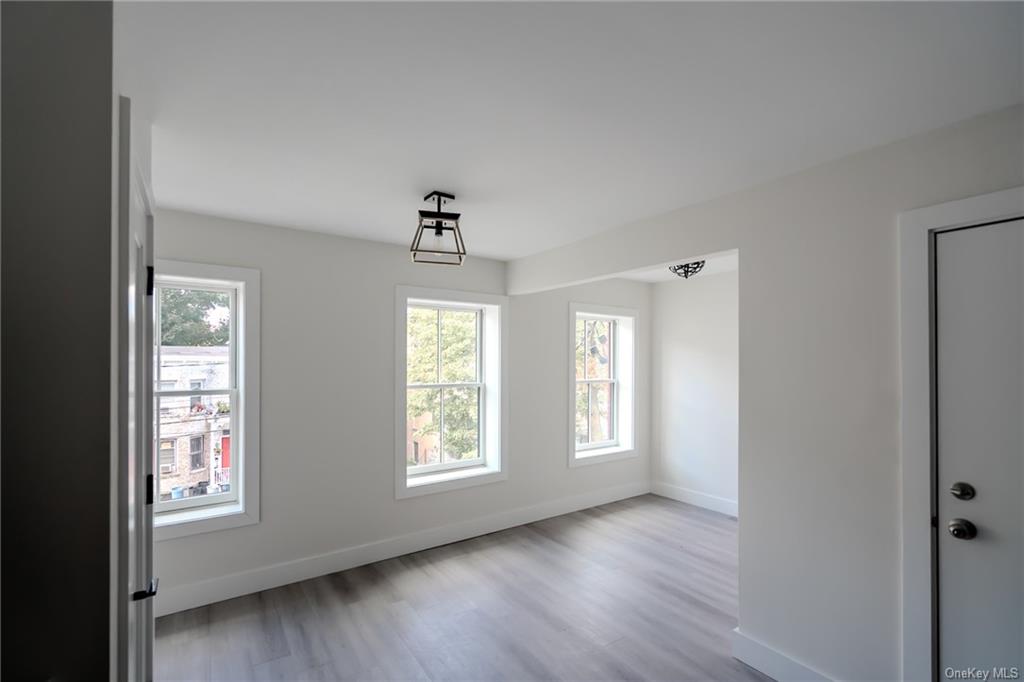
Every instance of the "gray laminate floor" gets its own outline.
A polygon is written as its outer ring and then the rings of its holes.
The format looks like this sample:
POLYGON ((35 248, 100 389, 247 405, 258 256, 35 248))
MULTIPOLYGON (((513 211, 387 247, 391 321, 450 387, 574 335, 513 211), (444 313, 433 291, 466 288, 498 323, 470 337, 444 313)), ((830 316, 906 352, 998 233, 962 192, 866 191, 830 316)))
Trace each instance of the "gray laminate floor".
POLYGON ((156 621, 156 680, 411 680, 640 680, 737 680, 768 679, 729 657, 729 633, 736 625, 736 522, 720 515, 650 494, 168 616, 156 621))

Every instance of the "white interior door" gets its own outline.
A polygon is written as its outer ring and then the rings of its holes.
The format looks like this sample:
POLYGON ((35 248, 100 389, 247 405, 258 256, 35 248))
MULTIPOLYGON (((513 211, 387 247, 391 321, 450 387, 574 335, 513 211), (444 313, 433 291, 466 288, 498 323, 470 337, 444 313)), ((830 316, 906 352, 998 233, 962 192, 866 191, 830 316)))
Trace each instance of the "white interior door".
POLYGON ((152 222, 145 194, 134 165, 131 147, 131 103, 123 96, 119 102, 118 177, 118 287, 117 291, 119 386, 119 453, 118 492, 119 514, 118 609, 118 679, 143 681, 152 679, 153 597, 157 588, 152 575, 152 361, 152 222))
POLYGON ((1024 220, 1017 220, 939 233, 935 238, 935 257, 936 485, 938 588, 938 677, 947 679, 949 671, 988 670, 988 679, 1015 679, 1024 672, 1024 487, 1024 220))

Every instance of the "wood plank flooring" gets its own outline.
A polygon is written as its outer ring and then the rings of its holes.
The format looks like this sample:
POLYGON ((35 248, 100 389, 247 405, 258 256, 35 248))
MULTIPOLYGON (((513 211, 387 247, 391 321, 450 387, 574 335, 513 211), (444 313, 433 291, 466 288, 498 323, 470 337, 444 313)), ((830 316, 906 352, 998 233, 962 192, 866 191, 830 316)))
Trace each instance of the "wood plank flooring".
POLYGON ((768 680, 730 657, 729 633, 736 626, 737 574, 736 522, 726 517, 650 494, 159 618, 156 627, 155 679, 159 680, 768 680))

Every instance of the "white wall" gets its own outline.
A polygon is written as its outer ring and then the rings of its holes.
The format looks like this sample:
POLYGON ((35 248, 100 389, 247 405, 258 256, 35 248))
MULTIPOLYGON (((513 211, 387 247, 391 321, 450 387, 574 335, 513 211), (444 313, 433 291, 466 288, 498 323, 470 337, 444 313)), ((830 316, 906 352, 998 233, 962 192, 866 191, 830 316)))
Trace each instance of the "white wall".
POLYGON ((897 278, 897 213, 907 210, 1024 184, 1024 120, 1019 106, 868 151, 735 194, 679 210, 509 264, 510 292, 519 293, 600 277, 669 260, 738 248, 742 259, 739 299, 740 461, 740 631, 774 649, 835 679, 891 680, 899 677, 899 500, 897 278))
POLYGON ((690 279, 657 283, 653 287, 652 358, 652 400, 653 418, 652 449, 653 489, 657 493, 734 516, 738 507, 738 273, 734 270, 696 276, 690 279))
MULTIPOLYGON (((261 524, 161 542, 155 548, 156 569, 162 583, 156 606, 159 614, 264 588, 626 496, 650 490, 646 416, 640 426, 640 458, 576 469, 567 467, 568 300, 573 299, 639 308, 644 321, 650 317, 650 286, 618 280, 510 300, 511 367, 509 479, 504 482, 397 501, 394 492, 394 296, 397 283, 504 294, 505 264, 471 257, 463 268, 413 266, 404 247, 168 211, 155 216, 157 257, 259 268, 262 278, 261 524)), ((649 370, 646 359, 640 366, 639 394, 647 399, 649 370)))

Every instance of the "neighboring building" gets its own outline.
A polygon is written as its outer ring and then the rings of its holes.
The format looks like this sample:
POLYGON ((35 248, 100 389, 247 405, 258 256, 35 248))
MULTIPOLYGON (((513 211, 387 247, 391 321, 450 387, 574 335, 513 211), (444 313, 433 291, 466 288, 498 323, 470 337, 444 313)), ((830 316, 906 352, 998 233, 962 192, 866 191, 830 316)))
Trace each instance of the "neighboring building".
POLYGON ((406 420, 407 464, 411 466, 429 464, 435 464, 440 462, 440 435, 437 429, 424 433, 419 433, 424 427, 433 423, 433 414, 427 412, 419 416, 406 420))
MULTIPOLYGON (((231 395, 226 389, 223 394, 158 395, 156 445, 160 500, 168 500, 229 491, 231 476, 231 395)), ((162 346, 160 350, 160 374, 157 388, 158 392, 195 390, 200 391, 229 386, 229 356, 227 347, 198 347, 162 346)))

